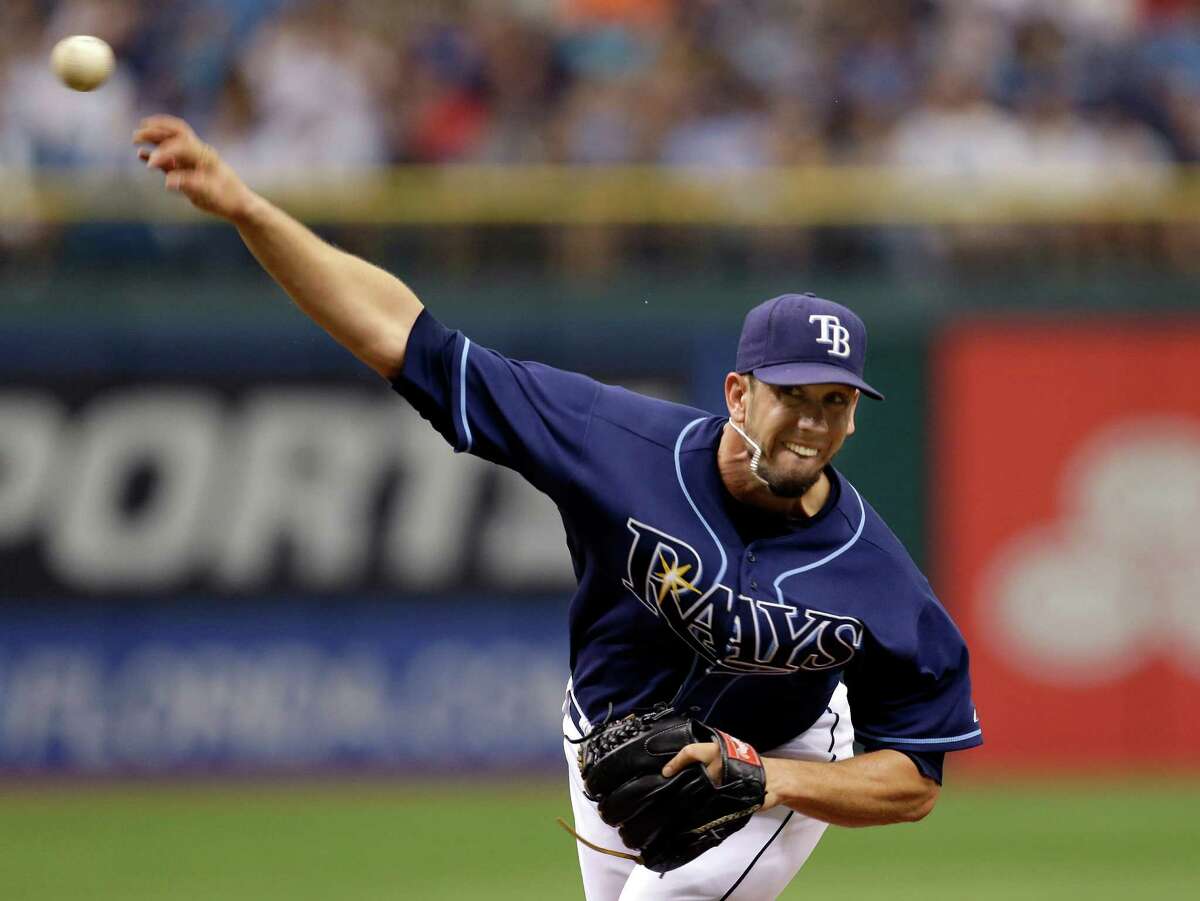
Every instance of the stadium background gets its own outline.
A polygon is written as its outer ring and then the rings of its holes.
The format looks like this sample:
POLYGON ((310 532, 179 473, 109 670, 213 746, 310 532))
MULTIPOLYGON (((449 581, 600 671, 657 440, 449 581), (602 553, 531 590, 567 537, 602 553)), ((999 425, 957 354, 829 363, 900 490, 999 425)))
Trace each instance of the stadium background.
POLYGON ((449 453, 408 407, 289 306, 228 230, 193 216, 137 166, 127 139, 139 115, 166 110, 188 116, 252 181, 334 241, 402 275, 441 318, 485 344, 717 410, 744 309, 773 294, 808 289, 854 306, 872 329, 869 375, 889 401, 865 407, 842 466, 906 542, 969 637, 987 746, 953 761, 939 811, 919 826, 831 833, 789 893, 925 899, 1181 897, 1196 880, 1200 659, 1200 195, 1200 4, 1183 0, 840 0, 546 0, 412 3, 8 2, 0 10, 0 887, 3 898, 313 897, 577 898, 571 843, 552 823, 566 808, 556 720, 566 666, 564 615, 571 574, 553 509, 509 475, 449 453), (117 48, 118 73, 95 95, 71 95, 45 69, 49 45, 68 33, 99 33, 117 48))

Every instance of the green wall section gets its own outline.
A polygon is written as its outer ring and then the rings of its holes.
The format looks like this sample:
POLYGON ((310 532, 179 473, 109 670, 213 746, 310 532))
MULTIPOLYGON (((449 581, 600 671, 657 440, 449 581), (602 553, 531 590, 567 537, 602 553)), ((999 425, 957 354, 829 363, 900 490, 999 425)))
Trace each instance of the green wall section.
POLYGON ((917 562, 923 566, 928 558, 926 500, 932 460, 928 448, 926 422, 929 409, 927 390, 926 355, 928 336, 916 332, 893 336, 885 335, 873 338, 868 366, 869 382, 885 394, 886 400, 882 403, 863 397, 860 401, 855 433, 841 451, 839 466, 897 534, 917 562))
MULTIPOLYGON (((675 395, 714 412, 723 409, 720 381, 732 362, 742 315, 754 303, 783 292, 811 290, 854 307, 868 323, 871 339, 867 376, 888 396, 884 404, 863 400, 858 431, 844 449, 840 465, 893 528, 920 564, 928 562, 928 496, 931 489, 927 358, 942 325, 962 318, 1079 317, 1200 313, 1200 291, 1193 277, 1129 263, 1071 271, 1018 261, 1004 268, 963 274, 924 269, 916 275, 882 267, 761 272, 701 256, 625 266, 604 277, 570 278, 540 260, 454 262, 430 247, 383 243, 360 250, 403 276, 442 320, 505 352, 610 379, 674 386, 675 395)), ((281 340, 305 347, 306 359, 328 357, 326 368, 352 370, 357 365, 299 313, 224 230, 212 229, 198 256, 129 263, 76 257, 57 267, 11 267, 0 273, 0 344, 6 335, 20 353, 0 361, 0 377, 15 366, 38 369, 42 352, 61 369, 66 365, 55 336, 69 332, 76 343, 106 341, 112 346, 99 356, 114 366, 137 368, 136 346, 196 336, 193 344, 220 336, 279 334, 281 340)))

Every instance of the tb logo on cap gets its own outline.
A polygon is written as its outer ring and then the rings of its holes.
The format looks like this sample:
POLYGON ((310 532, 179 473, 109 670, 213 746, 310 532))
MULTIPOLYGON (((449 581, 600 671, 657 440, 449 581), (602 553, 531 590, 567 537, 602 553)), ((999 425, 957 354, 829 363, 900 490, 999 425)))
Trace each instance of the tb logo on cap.
POLYGON ((835 315, 827 314, 814 314, 809 317, 809 323, 818 322, 822 330, 816 342, 830 346, 829 354, 842 358, 850 357, 849 329, 841 325, 839 318, 835 315))

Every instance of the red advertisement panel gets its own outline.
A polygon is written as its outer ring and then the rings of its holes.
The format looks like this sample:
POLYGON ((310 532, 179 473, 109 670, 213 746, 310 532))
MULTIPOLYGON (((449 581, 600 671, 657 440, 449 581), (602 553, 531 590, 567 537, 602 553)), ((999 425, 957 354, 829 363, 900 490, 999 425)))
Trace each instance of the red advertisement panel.
POLYGON ((1115 765, 1200 767, 1200 322, 1149 322, 1134 320, 1092 324, 1045 322, 975 325, 946 333, 935 357, 935 471, 933 481, 935 582, 970 642, 976 700, 988 745, 971 756, 973 765, 1086 768, 1115 765))

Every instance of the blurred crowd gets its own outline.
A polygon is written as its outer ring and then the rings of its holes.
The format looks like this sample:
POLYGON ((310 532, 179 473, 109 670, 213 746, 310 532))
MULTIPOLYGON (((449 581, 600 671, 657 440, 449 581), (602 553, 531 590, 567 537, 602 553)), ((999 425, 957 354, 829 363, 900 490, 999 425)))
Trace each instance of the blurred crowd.
POLYGON ((708 164, 734 166, 828 161, 977 162, 982 166, 1061 157, 1087 160, 1114 154, 1193 161, 1200 157, 1200 0, 409 0, 405 2, 246 0, 6 0, 0 8, 0 118, 4 161, 49 166, 104 164, 112 145, 93 138, 110 127, 125 132, 138 115, 162 109, 189 117, 235 160, 256 168, 340 167, 412 162, 708 164), (121 65, 112 82, 92 98, 70 98, 50 80, 45 61, 52 42, 69 33, 97 33, 114 45, 121 65), (62 116, 63 104, 72 104, 83 116, 62 116))
POLYGON ((810 163, 898 163, 970 171, 1028 164, 1152 165, 1200 161, 1200 0, 394 0, 61 0, 5 0, 0 7, 0 164, 6 168, 127 166, 130 125, 147 112, 168 111, 185 116, 240 169, 279 174, 403 163, 588 164, 696 164, 729 167, 810 163), (98 33, 115 47, 120 64, 111 82, 94 95, 70 95, 47 72, 47 52, 56 39, 70 33, 98 33))

